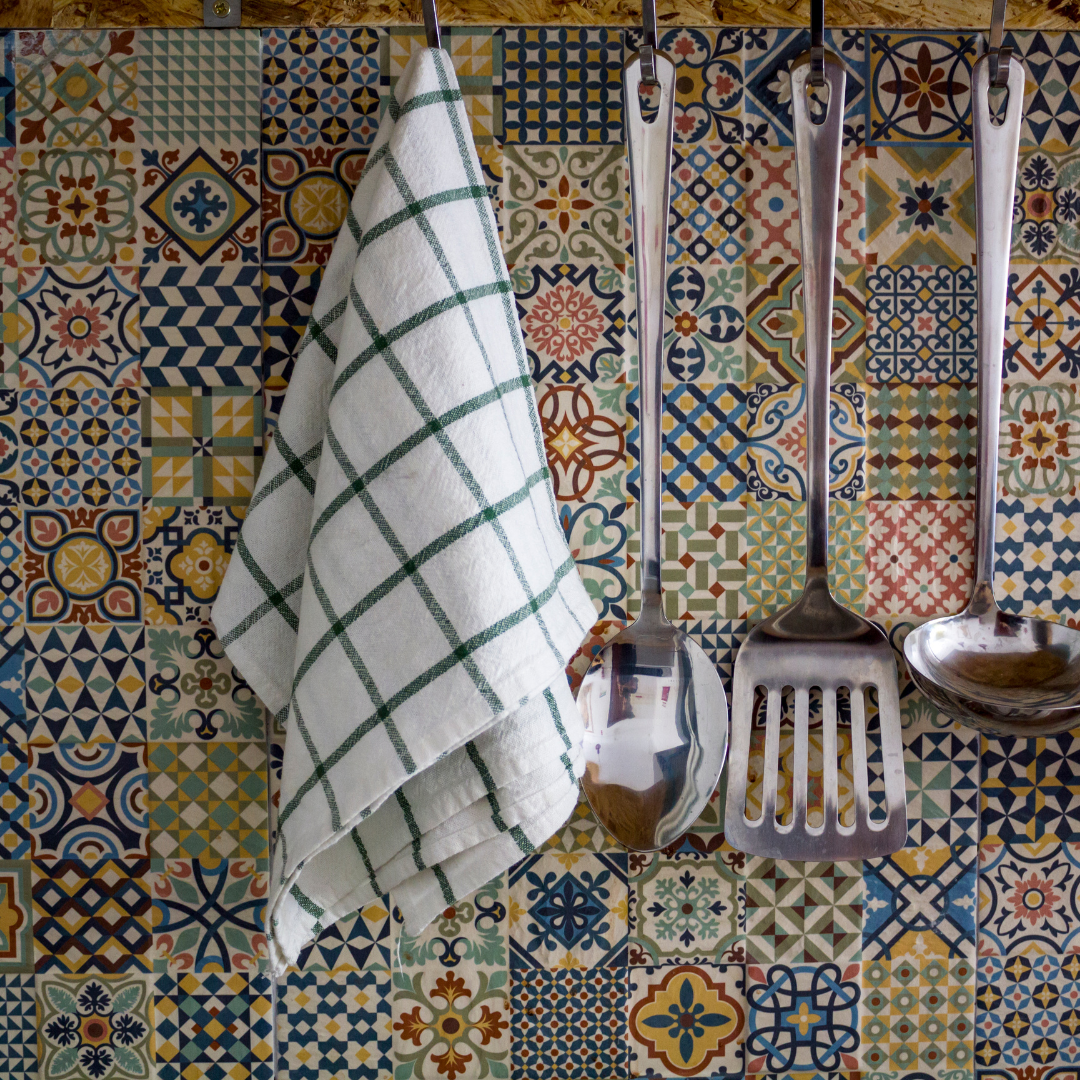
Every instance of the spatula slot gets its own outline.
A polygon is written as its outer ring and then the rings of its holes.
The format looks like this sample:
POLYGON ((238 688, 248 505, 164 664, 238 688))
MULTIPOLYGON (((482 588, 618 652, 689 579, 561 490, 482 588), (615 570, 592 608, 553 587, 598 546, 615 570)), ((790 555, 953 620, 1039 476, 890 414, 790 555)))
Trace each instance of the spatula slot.
POLYGON ((783 781, 779 774, 783 756, 782 737, 783 703, 785 694, 793 693, 792 687, 770 688, 762 684, 754 687, 753 726, 751 731, 745 790, 744 811, 747 820, 760 821, 763 816, 782 814, 790 807, 790 795, 781 788, 783 781))

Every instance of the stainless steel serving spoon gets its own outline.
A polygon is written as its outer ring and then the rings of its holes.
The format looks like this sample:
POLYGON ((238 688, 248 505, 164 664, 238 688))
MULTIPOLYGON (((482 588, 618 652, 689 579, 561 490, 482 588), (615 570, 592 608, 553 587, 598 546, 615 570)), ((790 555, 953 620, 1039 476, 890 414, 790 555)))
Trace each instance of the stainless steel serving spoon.
POLYGON ((973 143, 976 208, 978 331, 978 414, 975 578, 968 606, 961 614, 928 622, 909 633, 903 649, 912 677, 921 691, 947 716, 990 735, 1044 736, 1080 725, 1080 632, 1058 623, 1006 614, 998 608, 993 589, 995 562, 995 521, 1002 364, 1013 198, 1025 78, 1019 59, 1009 60, 1007 112, 999 125, 992 121, 989 109, 990 56, 982 56, 972 68, 973 143))
POLYGON ((663 613, 660 580, 660 511, 663 311, 673 126, 674 64, 665 54, 649 49, 660 91, 658 112, 652 123, 642 119, 639 96, 643 54, 634 55, 623 70, 624 110, 629 156, 637 294, 640 394, 642 607, 639 618, 604 647, 584 678, 577 700, 585 722, 586 771, 581 784, 597 817, 611 835, 631 850, 653 851, 673 843, 702 812, 718 781, 728 745, 728 714, 726 696, 717 671, 701 647, 669 622, 663 613))

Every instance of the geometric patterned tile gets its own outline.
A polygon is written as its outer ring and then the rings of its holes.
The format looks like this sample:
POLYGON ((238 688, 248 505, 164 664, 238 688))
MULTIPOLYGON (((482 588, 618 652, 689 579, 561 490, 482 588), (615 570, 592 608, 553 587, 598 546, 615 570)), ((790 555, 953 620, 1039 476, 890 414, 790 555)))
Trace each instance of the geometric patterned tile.
POLYGON ((13 60, 15 45, 15 33, 7 33, 0 42, 0 147, 14 148, 15 142, 15 126, 14 122, 15 104, 15 78, 13 60))
POLYGON ((263 741, 265 734, 265 711, 229 660, 210 626, 190 624, 181 629, 151 628, 147 630, 147 657, 150 699, 147 718, 150 741, 207 741, 222 737, 263 741))
POLYGON ((976 967, 974 961, 936 959, 873 961, 862 964, 863 998, 861 1004, 861 1065, 868 1070, 896 1070, 905 1075, 953 1076, 956 1070, 971 1070, 974 1060, 974 1016, 976 967))
POLYGON ((142 342, 141 364, 144 386, 259 386, 261 363, 259 326, 261 321, 260 274, 258 266, 213 266, 199 267, 166 265, 147 267, 142 272, 140 325, 142 342))
POLYGON ((1080 50, 1074 35, 1069 33, 1020 32, 1014 31, 1009 35, 1027 70, 1021 139, 1021 146, 1041 146, 1053 152, 1062 152, 1074 145, 1076 133, 1080 125, 1080 110, 1074 88, 1076 75, 1080 61, 1080 50))
MULTIPOLYGON (((1080 378, 1080 336, 1077 326, 1080 309, 1076 268, 1068 263, 1051 264, 1048 258, 1045 265, 1016 265, 1009 287, 1004 362, 1004 373, 1011 382, 1056 382, 1080 378)), ((1030 244, 1036 241, 1021 225, 1021 235, 1027 235, 1030 244)), ((1077 255, 1061 253, 1072 262, 1077 255)))
POLYGON ((621 76, 623 57, 622 34, 618 28, 545 27, 541 28, 506 27, 500 31, 503 47, 504 142, 508 144, 537 143, 619 144, 623 142, 621 76))
POLYGON ((742 873, 746 877, 740 920, 745 936, 746 960, 759 963, 806 963, 857 960, 861 957, 864 905, 862 863, 787 862, 750 856, 742 873))
POLYGON ((912 847, 950 846, 962 842, 977 842, 979 829, 979 734, 954 725, 953 730, 909 729, 904 731, 905 767, 908 796, 908 845, 912 847))
POLYGON ((153 859, 150 879, 153 902, 153 965, 155 972, 204 972, 215 971, 254 972, 263 968, 268 954, 264 925, 268 868, 266 860, 242 859, 153 859))
POLYGON ((627 460, 625 430, 626 422, 622 406, 625 384, 615 384, 611 394, 603 384, 580 383, 567 385, 546 382, 536 387, 537 407, 556 499, 561 502, 579 502, 605 496, 618 498, 624 490, 621 485, 627 460))
MULTIPOLYGON (((388 968, 391 963, 391 922, 388 897, 384 896, 358 911, 337 921, 322 931, 316 940, 303 948, 294 967, 303 972, 343 970, 366 970, 370 968, 388 968)), ((478 917, 493 917, 498 913, 495 908, 477 911, 478 917)))
MULTIPOLYGON (((292 1077, 339 1077, 376 1079, 392 1075, 393 1063, 389 1030, 391 1013, 389 996, 391 976, 389 970, 326 972, 291 971, 280 990, 279 1009, 280 1052, 283 1066, 292 1077)), ((454 1048, 467 1053, 458 1041, 454 1048)), ((468 1042, 467 1028, 461 1042, 468 1042)))
POLYGON ((744 968, 740 965, 718 965, 703 963, 696 966, 631 968, 628 1001, 628 1039, 631 1075, 733 1076, 742 1075, 747 1006, 744 991, 744 968))
POLYGON ((276 423, 302 340, 321 280, 322 268, 313 262, 288 266, 264 266, 262 274, 263 317, 262 322, 262 357, 263 419, 267 429, 276 423))
POLYGON ((103 858, 140 858, 148 856, 146 744, 123 745, 100 743, 29 745, 29 830, 32 842, 32 858, 46 860, 76 858, 91 863, 103 858))
POLYGON ((142 439, 145 455, 143 463, 143 492, 152 506, 188 506, 205 505, 245 507, 251 497, 262 457, 261 394, 246 386, 212 386, 208 387, 153 387, 143 400, 142 439))
POLYGON ((739 179, 745 179, 744 156, 734 147, 719 142, 705 141, 680 147, 673 162, 672 222, 667 247, 668 264, 732 265, 740 262, 744 252, 745 220, 740 210, 744 188, 739 179))
POLYGON ((542 1080, 560 1080, 564 1077, 624 1076, 627 1060, 627 968, 596 968, 588 972, 577 970, 543 971, 534 969, 512 970, 510 1028, 512 1043, 510 1066, 513 1074, 542 1080))
POLYGON ((28 741, 47 743, 146 742, 144 630, 136 628, 103 628, 52 626, 26 629, 26 697, 28 741))
MULTIPOLYGON (((709 384, 681 383, 665 390, 665 409, 662 452, 663 496, 677 502, 692 503, 704 499, 727 502, 741 498, 746 490, 745 442, 746 438, 746 388, 728 383, 709 384)), ((636 467, 628 478, 629 483, 636 485, 638 473, 636 467)), ((638 447, 636 438, 631 450, 637 457, 638 447)), ((636 406, 636 387, 632 394, 636 406)))
POLYGON ((156 855, 171 858, 234 857, 259 858, 266 854, 267 801, 266 752, 262 743, 169 743, 151 743, 149 758, 151 770, 149 786, 150 794, 151 851, 156 855))
POLYGON ((151 922, 151 899, 148 878, 151 860, 110 859, 90 866, 78 859, 63 859, 53 863, 38 861, 33 866, 33 935, 36 946, 38 972, 56 970, 75 974, 94 971, 112 974, 129 970, 150 970, 151 922))
POLYGON ((153 506, 144 512, 144 537, 146 565, 144 591, 148 624, 177 626, 195 622, 207 622, 241 524, 233 509, 224 507, 183 507, 153 506))
POLYGON ((979 956, 1022 957, 1075 953, 1080 942, 1080 845, 1045 837, 1032 843, 1016 841, 1000 844, 982 842, 980 846, 979 956))
POLYGON ((24 629, 19 626, 7 626, 0 629, 0 743, 22 743, 27 741, 27 729, 25 693, 23 681, 24 629))
POLYGON ((511 965, 516 968, 547 970, 571 968, 586 970, 617 968, 626 964, 628 900, 626 853, 558 855, 546 853, 529 856, 511 869, 509 881, 510 908, 509 931, 511 965))
POLYGON ((265 978, 244 973, 189 973, 157 974, 153 1002, 153 1024, 155 1033, 157 1077, 161 1080, 218 1080, 227 1076, 232 1080, 272 1080, 272 1037, 268 983, 265 978))
POLYGON ((148 146, 187 141, 216 145, 249 145, 259 142, 260 33, 256 30, 235 30, 227 34, 206 34, 196 29, 144 29, 138 33, 139 137, 148 146))
POLYGON ((27 860, 0 860, 0 973, 32 972, 34 968, 34 920, 31 902, 31 863, 27 860))
POLYGON ((889 857, 864 861, 866 915, 863 946, 864 959, 896 959, 931 956, 974 960, 976 928, 976 846, 969 842, 955 844, 949 847, 907 848, 889 857))
POLYGON ((31 849, 28 782, 27 749, 17 743, 0 743, 0 858, 14 860, 29 858, 31 849))
POLYGON ((35 980, 33 974, 0 974, 0 1074, 12 1080, 38 1080, 37 1016, 35 994, 35 980))

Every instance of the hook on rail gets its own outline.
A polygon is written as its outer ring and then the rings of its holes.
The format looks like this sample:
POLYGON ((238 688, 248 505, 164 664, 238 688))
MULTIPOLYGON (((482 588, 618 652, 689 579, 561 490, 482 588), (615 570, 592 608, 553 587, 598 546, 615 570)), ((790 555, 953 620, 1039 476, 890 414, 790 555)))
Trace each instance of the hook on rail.
POLYGON ((435 0, 422 0, 422 8, 428 48, 441 48, 441 33, 438 21, 438 15, 435 0))
POLYGON ((993 0, 988 50, 989 62, 989 80, 992 87, 1003 88, 1008 85, 1012 48, 1003 45, 1004 29, 1007 0, 993 0))

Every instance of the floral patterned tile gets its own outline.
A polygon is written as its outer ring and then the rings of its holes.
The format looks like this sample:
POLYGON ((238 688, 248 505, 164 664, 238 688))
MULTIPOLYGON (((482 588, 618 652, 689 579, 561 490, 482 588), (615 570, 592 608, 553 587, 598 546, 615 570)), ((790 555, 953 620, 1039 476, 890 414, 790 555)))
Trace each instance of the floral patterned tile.
MULTIPOLYGON (((629 586, 627 579, 627 541, 630 519, 626 498, 617 501, 608 496, 592 502, 564 504, 559 511, 559 518, 583 583, 594 603, 599 621, 617 620, 623 624, 627 621, 629 586)), ((614 483, 621 479, 620 475, 608 478, 614 483)), ((588 641, 582 648, 590 647, 588 641)))
POLYGON ((1080 397, 1076 384, 1060 383, 1029 385, 1012 385, 1007 383, 1003 386, 999 462, 999 490, 1006 496, 1075 496, 1080 475, 1080 397))
POLYGON ((664 346, 666 368, 665 377, 676 382, 733 383, 743 381, 746 314, 745 272, 744 266, 708 266, 680 265, 669 271, 666 284, 666 310, 664 346))
POLYGON ((1073 261, 1080 252, 1080 236, 1077 231, 1076 211, 1080 162, 1075 152, 1054 153, 1041 149, 1022 151, 1017 168, 1017 186, 1012 233, 1012 258, 1019 263, 1057 263, 1073 261))
POLYGON ((743 1071, 743 1043, 746 1033, 747 1004, 744 989, 744 970, 741 965, 698 964, 673 967, 637 967, 630 969, 628 1031, 630 1076, 740 1076, 743 1071))

